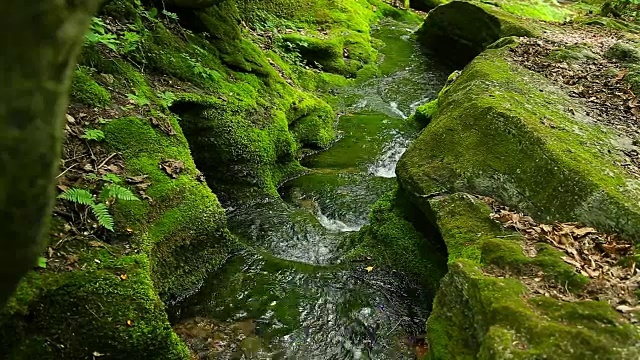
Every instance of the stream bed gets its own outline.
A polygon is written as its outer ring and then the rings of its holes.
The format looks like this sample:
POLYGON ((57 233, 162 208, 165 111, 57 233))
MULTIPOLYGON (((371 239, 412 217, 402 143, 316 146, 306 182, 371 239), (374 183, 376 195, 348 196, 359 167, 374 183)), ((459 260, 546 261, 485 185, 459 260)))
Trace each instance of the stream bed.
POLYGON ((366 262, 341 262, 348 249, 344 248, 345 241, 366 225, 372 205, 384 194, 396 188, 395 165, 419 129, 407 120, 417 106, 435 98, 450 72, 421 54, 411 35, 416 26, 384 19, 374 31, 373 36, 383 41, 381 76, 341 90, 337 95, 342 102, 338 124, 341 137, 330 149, 304 159, 303 165, 310 169, 309 173, 286 183, 280 189, 280 198, 257 202, 228 212, 230 229, 250 248, 237 255, 207 280, 200 291, 171 309, 176 332, 185 340, 200 359, 415 359, 417 350, 422 346, 429 296, 415 281, 392 269, 370 269, 366 262))

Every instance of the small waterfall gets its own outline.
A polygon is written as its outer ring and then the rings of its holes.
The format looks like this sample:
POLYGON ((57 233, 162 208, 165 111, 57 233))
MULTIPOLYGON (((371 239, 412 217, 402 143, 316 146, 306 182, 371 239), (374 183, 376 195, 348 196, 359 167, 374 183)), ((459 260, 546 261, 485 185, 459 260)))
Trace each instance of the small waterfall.
POLYGON ((393 113, 398 115, 403 119, 407 119, 407 117, 398 107, 398 103, 396 102, 391 102, 390 105, 390 109, 391 109, 393 113))
POLYGON ((409 144, 409 140, 397 136, 392 143, 388 145, 381 157, 373 164, 369 168, 369 173, 374 176, 388 178, 395 178, 396 176, 395 172, 397 163, 406 150, 409 144))

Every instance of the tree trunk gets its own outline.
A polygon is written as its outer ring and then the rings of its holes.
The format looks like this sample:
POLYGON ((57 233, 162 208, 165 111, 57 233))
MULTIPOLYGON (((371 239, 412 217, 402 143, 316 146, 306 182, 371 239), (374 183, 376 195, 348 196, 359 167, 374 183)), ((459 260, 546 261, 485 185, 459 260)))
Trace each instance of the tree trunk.
POLYGON ((97 9, 99 0, 0 0, 0 108, 0 307, 4 304, 26 272, 34 266, 43 248, 54 196, 53 191, 54 182, 60 158, 64 114, 68 99, 68 87, 78 51, 92 15, 97 9))

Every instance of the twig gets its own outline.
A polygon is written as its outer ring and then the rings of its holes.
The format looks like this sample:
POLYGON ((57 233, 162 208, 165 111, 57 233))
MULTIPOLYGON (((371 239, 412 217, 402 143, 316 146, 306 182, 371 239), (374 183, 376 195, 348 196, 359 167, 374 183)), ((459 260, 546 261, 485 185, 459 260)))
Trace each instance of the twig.
POLYGON ((100 317, 98 317, 98 315, 87 306, 89 305, 85 305, 86 309, 90 312, 98 319, 100 319, 100 317))
POLYGON ((62 176, 67 172, 76 166, 79 163, 76 163, 72 165, 66 169, 61 173, 57 176, 56 175, 56 179, 61 177, 62 176))
POLYGON ((96 169, 96 171, 103 167, 108 161, 116 155, 119 153, 113 153, 103 161, 100 164, 96 169))

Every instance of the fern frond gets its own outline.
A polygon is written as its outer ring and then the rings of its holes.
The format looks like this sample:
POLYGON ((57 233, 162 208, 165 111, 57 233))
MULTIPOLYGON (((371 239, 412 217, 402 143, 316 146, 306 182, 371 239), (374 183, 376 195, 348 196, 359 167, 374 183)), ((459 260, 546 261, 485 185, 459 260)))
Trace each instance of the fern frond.
POLYGON ((121 200, 130 201, 135 201, 139 200, 130 190, 126 188, 116 184, 107 184, 103 189, 101 193, 101 197, 105 202, 109 199, 121 200))
POLYGON ((91 210, 94 215, 98 221, 99 225, 109 230, 113 231, 114 225, 114 220, 109 211, 106 205, 101 203, 91 205, 91 210))
POLYGON ((80 204, 85 205, 92 205, 95 203, 92 194, 86 190, 82 189, 73 188, 66 190, 57 197, 71 202, 80 204))

